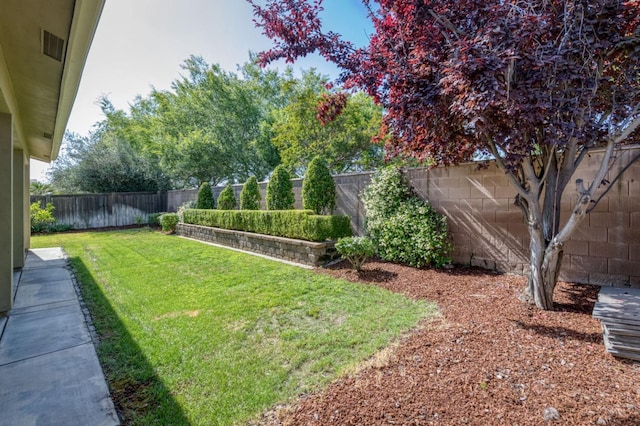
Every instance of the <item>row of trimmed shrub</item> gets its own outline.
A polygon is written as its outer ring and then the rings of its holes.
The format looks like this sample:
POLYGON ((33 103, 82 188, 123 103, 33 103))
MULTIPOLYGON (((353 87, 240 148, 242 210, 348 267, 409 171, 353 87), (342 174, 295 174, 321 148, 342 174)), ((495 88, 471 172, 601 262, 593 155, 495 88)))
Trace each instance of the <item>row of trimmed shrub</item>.
POLYGON ((319 242, 327 240, 333 240, 352 235, 349 217, 340 215, 315 215, 312 210, 270 210, 266 211, 252 210, 224 210, 188 209, 183 212, 183 223, 257 233, 275 236, 319 242))

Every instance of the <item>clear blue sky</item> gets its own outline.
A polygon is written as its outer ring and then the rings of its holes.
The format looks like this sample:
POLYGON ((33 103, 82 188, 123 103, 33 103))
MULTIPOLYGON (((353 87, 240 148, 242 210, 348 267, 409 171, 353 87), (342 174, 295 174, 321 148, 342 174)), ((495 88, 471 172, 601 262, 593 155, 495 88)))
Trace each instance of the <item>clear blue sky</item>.
MULTIPOLYGON (((93 125, 103 118, 95 100, 106 94, 116 107, 125 110, 136 95, 146 96, 152 88, 168 89, 172 81, 179 77, 181 63, 192 54, 201 56, 209 63, 217 63, 229 71, 235 71, 238 64, 246 63, 249 50, 256 52, 268 49, 272 43, 254 26, 252 10, 246 0, 107 0, 87 60, 78 94, 67 126, 68 130, 84 135, 88 134, 93 125)), ((365 45, 373 30, 360 0, 324 0, 323 19, 328 28, 341 34, 359 46, 365 45)), ((295 69, 317 68, 322 73, 337 77, 337 69, 318 57, 309 57, 293 65, 295 69)), ((43 181, 47 164, 33 161, 31 177, 43 181)), ((285 64, 275 64, 281 68, 285 64)))

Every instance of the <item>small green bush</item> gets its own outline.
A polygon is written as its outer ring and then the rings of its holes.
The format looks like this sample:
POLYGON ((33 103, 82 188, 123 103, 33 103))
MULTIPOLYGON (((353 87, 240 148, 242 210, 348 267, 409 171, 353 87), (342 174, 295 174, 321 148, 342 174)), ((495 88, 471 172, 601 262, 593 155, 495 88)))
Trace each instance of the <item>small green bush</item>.
POLYGON ((449 263, 451 247, 448 237, 446 217, 437 213, 427 201, 421 199, 414 194, 398 168, 390 167, 377 172, 363 194, 366 220, 366 229, 375 246, 378 255, 385 260, 402 263, 417 267, 428 265, 439 267, 449 263))
POLYGON ((331 175, 325 160, 321 156, 316 156, 310 163, 303 181, 302 194, 303 208, 312 210, 317 214, 328 213, 335 209, 336 201, 336 192, 335 183, 331 175))
POLYGON ((369 238, 363 237, 348 237, 339 239, 334 247, 341 256, 349 261, 354 268, 358 271, 362 270, 362 266, 367 259, 375 254, 375 248, 373 243, 369 238))
POLYGON ((251 176, 243 186, 240 196, 240 210, 259 210, 261 197, 259 188, 257 180, 255 176, 251 176))
POLYGON ((177 225, 179 221, 178 215, 175 213, 165 213, 160 216, 160 224, 164 232, 174 233, 177 225))
POLYGON ((160 217, 166 212, 159 212, 157 213, 150 213, 147 218, 147 221, 148 225, 153 226, 160 226, 160 217))
POLYGON ((312 210, 272 210, 268 211, 244 210, 204 210, 192 209, 184 211, 183 216, 184 223, 263 234, 312 241, 319 241, 332 240, 351 235, 350 217, 346 216, 330 216, 314 215, 312 210))
POLYGON ((49 227, 49 228, 48 232, 55 233, 61 232, 65 232, 73 229, 73 225, 67 224, 58 224, 56 223, 49 227))
POLYGON ((214 209, 214 200, 210 184, 207 182, 203 182, 199 188, 197 197, 196 208, 201 209, 214 209))
POLYGON ((217 202, 217 208, 220 210, 232 210, 236 208, 237 202, 233 188, 229 183, 220 193, 217 202))
POLYGON ((39 202, 35 202, 30 205, 30 224, 32 233, 45 233, 52 232, 52 228, 56 221, 55 217, 52 215, 55 208, 51 203, 47 203, 44 209, 41 208, 39 202))
POLYGON ((268 210, 289 210, 294 208, 295 196, 294 194, 290 175, 284 166, 280 165, 275 168, 275 169, 267 185, 266 206, 268 210))

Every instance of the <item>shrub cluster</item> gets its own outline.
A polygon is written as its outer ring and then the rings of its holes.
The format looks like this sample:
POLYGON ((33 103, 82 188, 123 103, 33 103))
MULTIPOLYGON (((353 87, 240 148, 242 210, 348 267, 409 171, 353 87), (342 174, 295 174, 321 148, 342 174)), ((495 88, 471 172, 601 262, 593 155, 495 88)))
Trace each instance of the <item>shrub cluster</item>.
POLYGON ((257 180, 255 176, 251 176, 243 186, 240 196, 240 210, 259 210, 261 197, 259 188, 257 180))
POLYGON ((54 225, 56 221, 55 217, 53 216, 53 212, 55 208, 51 203, 47 203, 45 208, 42 209, 39 202, 35 202, 30 205, 30 217, 31 233, 42 233, 49 232, 50 227, 54 225))
POLYGON ((220 210, 232 210, 236 208, 237 202, 234 191, 231 185, 229 183, 220 193, 218 197, 217 204, 217 208, 220 210))
POLYGON ((448 237, 446 217, 437 213, 428 202, 414 195, 398 167, 390 167, 381 170, 372 178, 372 182, 363 192, 366 220, 366 229, 376 248, 378 255, 385 260, 402 263, 417 267, 428 265, 439 267, 449 263, 451 247, 448 237))
POLYGON ((309 164, 305 177, 303 181, 302 196, 303 208, 312 210, 317 214, 329 213, 335 208, 336 202, 336 192, 335 183, 331 175, 326 162, 322 157, 316 156, 309 164))
POLYGON ((52 203, 47 203, 44 209, 41 207, 39 202, 35 202, 30 205, 30 225, 31 233, 45 233, 62 232, 67 231, 73 228, 73 225, 57 224, 53 212, 55 208, 52 203))
POLYGON ((319 241, 332 240, 351 235, 350 218, 346 216, 328 216, 314 215, 312 210, 274 210, 266 211, 244 210, 227 211, 190 209, 184 211, 183 216, 184 223, 257 233, 311 241, 319 241))
POLYGON ((174 233, 179 220, 178 214, 174 213, 165 213, 160 216, 159 220, 163 231, 170 233, 174 233))
POLYGON ((214 200, 210 184, 207 182, 203 182, 200 187, 198 191, 196 204, 196 208, 201 209, 214 209, 214 200))
POLYGON ((369 238, 363 237, 348 237, 339 239, 335 246, 338 253, 344 258, 348 260, 357 271, 361 270, 364 263, 367 259, 375 254, 375 248, 373 243, 369 238))
POLYGON ((266 204, 267 210, 288 210, 294 208, 295 196, 293 192, 292 184, 290 175, 284 166, 280 165, 275 168, 267 186, 266 204))
POLYGON ((148 225, 152 226, 160 226, 160 217, 167 212, 155 212, 157 213, 152 213, 148 214, 147 221, 148 225))

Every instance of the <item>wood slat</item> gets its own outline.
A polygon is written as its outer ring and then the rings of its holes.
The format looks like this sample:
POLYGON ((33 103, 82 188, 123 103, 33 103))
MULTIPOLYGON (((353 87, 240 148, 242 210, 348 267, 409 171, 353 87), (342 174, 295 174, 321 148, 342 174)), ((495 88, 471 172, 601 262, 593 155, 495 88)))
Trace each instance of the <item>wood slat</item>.
POLYGON ((111 227, 132 225, 138 223, 147 223, 149 214, 167 211, 167 192, 154 192, 152 193, 119 193, 97 194, 62 195, 32 196, 31 202, 38 201, 43 206, 50 201, 55 207, 54 214, 58 223, 71 225, 76 229, 111 227))
POLYGON ((614 356, 640 361, 640 289, 616 288, 611 287, 600 289, 598 300, 594 307, 593 316, 601 321, 603 332, 603 339, 606 350, 614 356))

